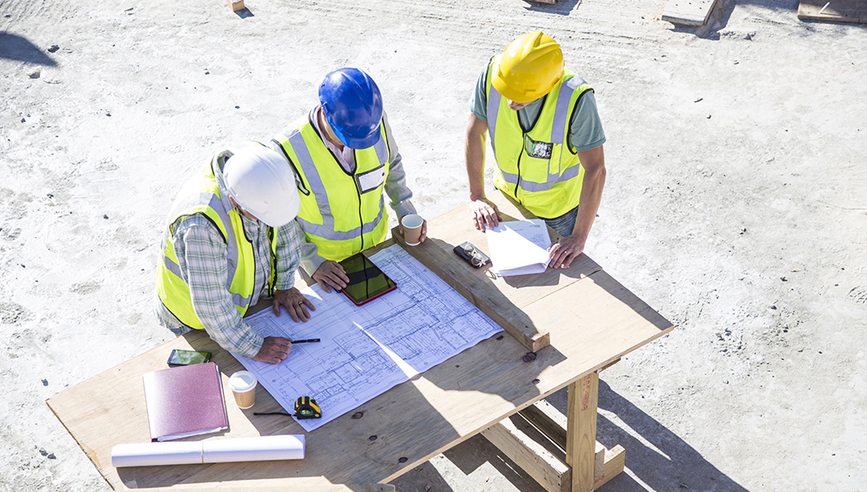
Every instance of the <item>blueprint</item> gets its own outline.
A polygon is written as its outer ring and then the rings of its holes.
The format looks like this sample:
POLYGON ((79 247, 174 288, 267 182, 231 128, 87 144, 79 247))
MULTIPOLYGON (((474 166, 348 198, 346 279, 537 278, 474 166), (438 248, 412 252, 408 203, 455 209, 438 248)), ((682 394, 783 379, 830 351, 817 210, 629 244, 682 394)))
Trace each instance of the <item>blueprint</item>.
POLYGON ((301 396, 310 396, 318 402, 322 410, 322 418, 297 421, 309 432, 351 410, 502 330, 498 325, 399 246, 394 245, 375 254, 370 259, 398 285, 397 289, 360 307, 356 306, 341 293, 326 293, 316 284, 301 291, 313 302, 316 309, 307 323, 294 322, 285 310, 277 318, 269 308, 246 319, 252 328, 260 336, 281 336, 295 339, 320 338, 321 342, 294 345, 287 359, 275 366, 235 355, 244 367, 255 374, 259 381, 287 412, 294 413, 294 401, 301 396))

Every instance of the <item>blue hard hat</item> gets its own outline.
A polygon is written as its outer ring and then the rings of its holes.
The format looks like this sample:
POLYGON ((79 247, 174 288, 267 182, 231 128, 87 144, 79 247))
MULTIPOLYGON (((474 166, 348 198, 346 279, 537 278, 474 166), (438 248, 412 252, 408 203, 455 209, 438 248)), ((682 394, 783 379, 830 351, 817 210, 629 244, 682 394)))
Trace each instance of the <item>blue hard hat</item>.
POLYGON ((321 83, 319 89, 319 98, 328 123, 341 142, 352 149, 363 149, 371 147, 380 140, 380 126, 383 110, 381 93, 372 78, 364 72, 355 68, 342 68, 329 73, 321 83))

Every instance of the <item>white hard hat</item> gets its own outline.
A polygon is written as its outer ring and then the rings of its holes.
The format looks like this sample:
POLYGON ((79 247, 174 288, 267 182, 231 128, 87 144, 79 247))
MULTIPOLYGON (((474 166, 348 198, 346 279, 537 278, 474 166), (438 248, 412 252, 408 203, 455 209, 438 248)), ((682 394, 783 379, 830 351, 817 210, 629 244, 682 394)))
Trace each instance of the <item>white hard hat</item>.
POLYGON ((300 201, 293 173, 286 161, 273 150, 267 147, 257 145, 243 148, 229 158, 224 165, 223 172, 228 193, 242 208, 269 226, 276 227, 285 225, 296 217, 300 209, 300 201))

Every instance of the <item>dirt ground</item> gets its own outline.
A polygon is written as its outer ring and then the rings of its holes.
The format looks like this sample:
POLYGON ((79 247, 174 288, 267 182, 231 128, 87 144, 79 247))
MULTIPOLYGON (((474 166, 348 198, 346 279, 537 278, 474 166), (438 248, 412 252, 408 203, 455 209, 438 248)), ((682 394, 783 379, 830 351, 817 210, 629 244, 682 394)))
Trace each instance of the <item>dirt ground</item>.
MULTIPOLYGON (((607 185, 587 253, 621 282, 678 326, 672 333, 630 355, 600 376, 599 441, 625 446, 627 471, 603 487, 602 491, 857 491, 867 484, 867 356, 864 349, 867 306, 867 40, 866 26, 798 21, 796 0, 721 1, 710 24, 702 28, 678 28, 660 19, 667 0, 563 0, 553 6, 510 0, 355 0, 351 2, 247 0, 248 11, 233 14, 222 0, 144 1, 0 0, 0 369, 5 396, 0 401, 0 491, 97 491, 109 488, 44 400, 171 338, 149 312, 161 225, 181 182, 221 144, 266 139, 316 104, 316 86, 326 73, 343 65, 365 68, 378 81, 421 214, 431 218, 466 202, 468 195, 462 155, 470 92, 483 64, 519 34, 542 29, 562 44, 568 65, 594 86, 606 134, 607 185)), ((475 437, 394 481, 399 491, 541 491, 540 487, 482 438, 475 437)), ((548 400, 565 410, 562 391, 548 400)))

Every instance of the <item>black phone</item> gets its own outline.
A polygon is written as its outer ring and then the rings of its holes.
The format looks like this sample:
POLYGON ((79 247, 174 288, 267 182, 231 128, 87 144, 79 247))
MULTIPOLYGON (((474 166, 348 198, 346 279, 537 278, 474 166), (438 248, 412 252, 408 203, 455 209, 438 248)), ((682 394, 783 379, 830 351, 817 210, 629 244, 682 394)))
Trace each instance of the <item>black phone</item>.
POLYGON ((189 350, 173 349, 168 359, 167 363, 170 365, 190 365, 204 363, 209 361, 212 354, 208 352, 195 351, 189 350))
POLYGON ((360 306, 389 292, 396 288, 396 283, 391 279, 366 257, 361 252, 339 262, 349 279, 349 284, 341 291, 355 304, 360 306))

